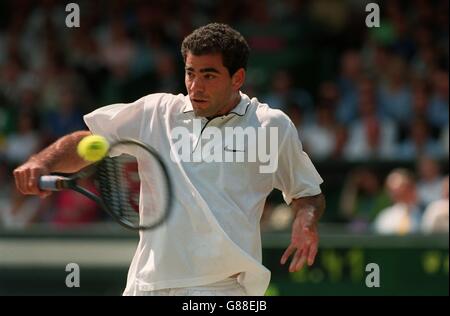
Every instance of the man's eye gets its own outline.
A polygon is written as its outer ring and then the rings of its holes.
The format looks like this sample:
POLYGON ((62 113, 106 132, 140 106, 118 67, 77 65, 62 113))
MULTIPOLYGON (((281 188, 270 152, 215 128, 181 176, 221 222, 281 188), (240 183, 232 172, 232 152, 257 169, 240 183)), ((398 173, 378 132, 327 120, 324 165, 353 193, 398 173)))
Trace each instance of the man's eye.
POLYGON ((208 74, 206 76, 205 74, 205 79, 213 79, 216 77, 214 75, 208 74))

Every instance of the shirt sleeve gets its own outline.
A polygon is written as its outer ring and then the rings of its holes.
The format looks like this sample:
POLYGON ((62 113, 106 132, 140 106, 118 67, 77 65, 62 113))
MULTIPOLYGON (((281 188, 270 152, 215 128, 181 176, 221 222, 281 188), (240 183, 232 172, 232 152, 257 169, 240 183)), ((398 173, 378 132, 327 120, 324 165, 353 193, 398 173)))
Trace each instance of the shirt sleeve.
POLYGON ((88 114, 83 117, 86 124, 91 132, 105 137, 110 143, 122 138, 127 138, 140 139, 141 130, 144 118, 145 104, 145 97, 144 97, 132 103, 118 103, 102 107, 88 114))
POLYGON ((275 174, 274 187, 282 192, 285 202, 289 205, 293 199, 309 196, 317 195, 321 193, 320 185, 323 181, 309 157, 304 151, 296 129, 293 123, 290 120, 287 131, 279 149, 278 167, 275 174))

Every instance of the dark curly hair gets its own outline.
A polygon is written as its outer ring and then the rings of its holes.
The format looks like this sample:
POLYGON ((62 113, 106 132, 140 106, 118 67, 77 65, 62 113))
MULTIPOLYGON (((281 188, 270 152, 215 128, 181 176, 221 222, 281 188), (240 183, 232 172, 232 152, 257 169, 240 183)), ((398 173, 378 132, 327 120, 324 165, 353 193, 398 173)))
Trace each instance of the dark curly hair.
POLYGON ((195 30, 182 41, 181 52, 185 63, 188 51, 189 52, 194 55, 201 55, 215 53, 221 53, 223 61, 223 65, 227 68, 231 76, 238 70, 242 68, 246 69, 250 50, 249 46, 243 36, 238 32, 226 24, 212 23, 195 30))

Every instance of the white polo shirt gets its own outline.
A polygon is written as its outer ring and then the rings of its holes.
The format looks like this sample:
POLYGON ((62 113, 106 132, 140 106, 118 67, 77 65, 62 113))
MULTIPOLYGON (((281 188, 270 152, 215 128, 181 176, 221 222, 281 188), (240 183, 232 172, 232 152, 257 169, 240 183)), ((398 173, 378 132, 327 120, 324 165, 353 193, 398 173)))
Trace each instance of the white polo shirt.
MULTIPOLYGON (((140 240, 129 270, 127 284, 124 295, 131 295, 137 290, 144 291, 205 285, 222 280, 239 272, 239 281, 249 295, 264 295, 270 280, 270 271, 262 265, 260 220, 267 196, 275 188, 282 190, 285 201, 289 204, 295 198, 320 194, 322 180, 308 156, 303 151, 295 126, 283 112, 271 108, 241 93, 241 101, 228 115, 217 117, 211 120, 201 119, 202 134, 209 125, 223 131, 228 127, 277 128, 277 147, 278 168, 273 173, 261 173, 259 168, 263 163, 258 161, 246 162, 196 162, 173 159, 173 152, 178 139, 174 139, 173 130, 185 127, 193 144, 192 151, 200 150, 202 144, 208 141, 201 138, 193 123, 201 118, 195 117, 189 98, 181 94, 177 95, 160 93, 148 95, 130 104, 114 104, 100 108, 83 117, 92 133, 103 135, 111 142, 127 137, 139 140, 155 148, 167 165, 174 187, 173 211, 167 221, 156 229, 140 233, 140 240)), ((250 149, 248 144, 233 150, 246 152, 250 149)), ((141 192, 149 191, 144 187, 141 192)))

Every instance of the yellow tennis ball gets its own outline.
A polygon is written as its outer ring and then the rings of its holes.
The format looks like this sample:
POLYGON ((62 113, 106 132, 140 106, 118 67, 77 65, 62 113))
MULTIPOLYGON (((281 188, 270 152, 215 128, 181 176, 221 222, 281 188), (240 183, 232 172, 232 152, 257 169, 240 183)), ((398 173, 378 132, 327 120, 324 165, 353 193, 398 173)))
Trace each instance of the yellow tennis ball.
POLYGON ((109 148, 109 144, 107 140, 103 137, 99 135, 92 135, 84 137, 78 144, 77 149, 78 155, 87 161, 91 162, 95 162, 101 160, 107 153, 109 148))

